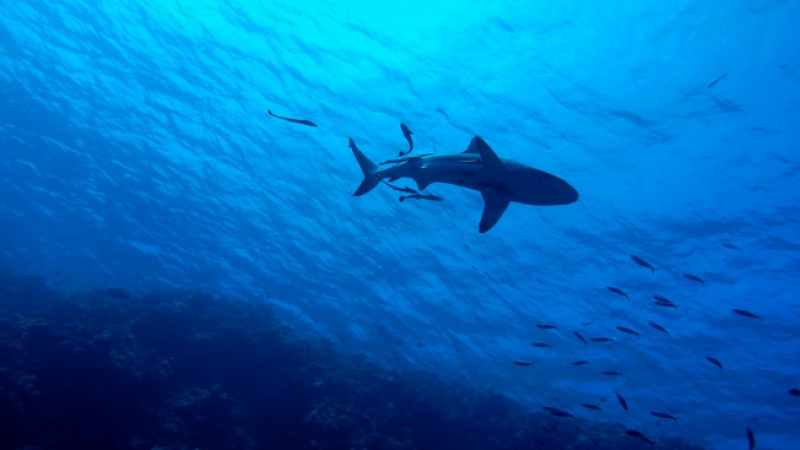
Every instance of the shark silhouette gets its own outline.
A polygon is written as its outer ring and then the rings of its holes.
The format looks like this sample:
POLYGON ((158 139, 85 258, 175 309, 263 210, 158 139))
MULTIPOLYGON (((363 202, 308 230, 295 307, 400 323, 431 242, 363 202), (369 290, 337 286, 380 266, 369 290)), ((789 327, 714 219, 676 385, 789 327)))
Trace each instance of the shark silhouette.
POLYGON ((353 196, 360 196, 369 192, 384 179, 392 181, 402 178, 411 178, 417 183, 419 190, 423 190, 433 183, 446 183, 479 191, 484 199, 485 205, 479 228, 480 234, 489 231, 499 220, 511 202, 541 206, 566 205, 576 202, 579 197, 578 192, 564 180, 540 170, 512 161, 499 158, 487 143, 478 136, 474 136, 467 150, 461 153, 430 155, 412 158, 387 168, 381 168, 368 159, 357 147, 354 141, 350 138, 350 146, 364 174, 364 179, 353 196))

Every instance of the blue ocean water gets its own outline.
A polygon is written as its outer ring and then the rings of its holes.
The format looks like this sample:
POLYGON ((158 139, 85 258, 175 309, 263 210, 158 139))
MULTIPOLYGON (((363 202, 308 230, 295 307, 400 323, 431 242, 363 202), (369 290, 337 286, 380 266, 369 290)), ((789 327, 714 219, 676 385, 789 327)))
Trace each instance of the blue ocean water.
POLYGON ((334 340, 344 352, 364 353, 387 367, 421 368, 447 378, 509 395, 532 407, 616 401, 614 390, 624 395, 631 409, 605 408, 601 416, 574 409, 576 415, 677 436, 714 448, 746 448, 745 428, 756 432, 760 449, 793 449, 800 443, 800 401, 786 390, 800 387, 799 201, 800 137, 800 2, 788 0, 698 4, 694 2, 402 2, 89 2, 4 1, 0 21, 0 270, 47 277, 55 289, 68 293, 115 285, 139 294, 166 288, 195 288, 232 298, 267 300, 293 327, 334 340), (566 180, 581 193, 577 204, 547 207, 512 204, 492 231, 477 233, 484 202, 477 192, 438 183, 427 188, 443 202, 397 201, 400 194, 382 185, 362 198, 351 195, 363 178, 347 142, 350 137, 375 162, 393 158, 408 147, 398 125, 403 122, 414 132, 414 154, 463 152, 475 134, 485 139, 500 157, 530 165, 566 180), (613 337, 615 343, 583 345, 573 334, 613 337), (311 128, 269 117, 266 110, 318 124, 311 128), (659 269, 654 273, 633 263, 629 255, 639 255, 659 269), (652 295, 673 299, 678 308, 654 306, 652 295), (649 411, 665 411, 678 417, 677 423, 656 419, 649 411), (608 292, 607 285, 623 289, 630 299, 608 292), (734 314, 733 308, 754 312, 759 319, 734 314), (618 325, 638 331, 640 338, 618 331, 618 325), (515 360, 533 360, 533 367, 513 366, 515 360), (722 372, 705 358, 709 355, 724 364, 722 372), (535 324, 557 324, 558 330, 540 330, 535 324), (666 327, 668 335, 651 328, 649 321, 666 327), (682 277, 697 274, 705 285, 682 277))

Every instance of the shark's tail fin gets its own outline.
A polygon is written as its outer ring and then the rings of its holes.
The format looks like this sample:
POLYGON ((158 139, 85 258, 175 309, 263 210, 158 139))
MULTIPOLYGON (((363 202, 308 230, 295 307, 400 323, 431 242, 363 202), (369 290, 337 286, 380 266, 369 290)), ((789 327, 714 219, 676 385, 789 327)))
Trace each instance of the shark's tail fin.
POLYGON ((360 196, 369 192, 379 184, 381 179, 377 174, 379 167, 367 158, 357 147, 351 137, 349 145, 352 150, 354 155, 358 162, 364 175, 364 179, 354 194, 354 196, 360 196))

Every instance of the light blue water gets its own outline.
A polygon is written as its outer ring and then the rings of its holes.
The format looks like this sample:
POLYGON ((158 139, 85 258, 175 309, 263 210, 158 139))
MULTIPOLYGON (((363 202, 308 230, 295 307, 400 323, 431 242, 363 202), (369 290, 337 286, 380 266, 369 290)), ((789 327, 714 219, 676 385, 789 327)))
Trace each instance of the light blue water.
POLYGON ((800 26, 800 1, 678 2, 402 2, 250 2, 172 1, 100 2, 2 0, 0 12, 0 269, 47 276, 66 293, 110 284, 141 292, 173 286, 193 287, 244 298, 267 297, 294 326, 338 340, 344 350, 366 352, 390 366, 415 366, 512 395, 536 407, 546 404, 568 408, 603 398, 610 403, 603 415, 575 414, 686 437, 715 448, 746 448, 745 427, 755 430, 761 449, 800 448, 800 401, 786 392, 800 386, 800 257, 800 181, 800 26), (351 136, 368 156, 380 162, 407 148, 398 123, 414 131, 415 152, 461 152, 478 133, 501 155, 567 179, 582 195, 575 205, 542 208, 513 204, 489 234, 477 233, 483 201, 476 192, 445 185, 430 186, 445 202, 397 202, 398 194, 382 186, 363 197, 351 197, 363 177, 346 143, 351 136), (570 333, 575 329, 587 336, 617 336, 617 344, 584 346, 570 333), (266 111, 315 121, 316 129, 270 118, 266 111), (653 306, 650 295, 663 295, 679 304, 677 312, 653 306), (648 411, 674 411, 678 424, 658 422, 648 411), (661 269, 653 275, 629 259, 638 254, 661 269), (629 400, 630 412, 612 406, 616 388, 629 400), (631 294, 630 301, 607 292, 605 286, 617 286, 631 294), (615 331, 619 324, 641 332, 640 339, 615 331), (522 369, 511 364, 514 359, 533 359, 535 367, 522 369), (759 314, 758 321, 733 314, 732 307, 759 314), (651 320, 671 329, 668 337, 647 326, 651 320), (714 356, 726 366, 721 375, 704 357, 714 356), (536 323, 557 323, 559 331, 538 330, 536 323), (708 281, 706 286, 682 278, 693 273, 708 281), (553 349, 532 349, 533 341, 551 342, 553 349), (624 377, 604 377, 602 370, 619 370, 624 377), (592 360, 590 366, 571 367, 576 359, 592 360))

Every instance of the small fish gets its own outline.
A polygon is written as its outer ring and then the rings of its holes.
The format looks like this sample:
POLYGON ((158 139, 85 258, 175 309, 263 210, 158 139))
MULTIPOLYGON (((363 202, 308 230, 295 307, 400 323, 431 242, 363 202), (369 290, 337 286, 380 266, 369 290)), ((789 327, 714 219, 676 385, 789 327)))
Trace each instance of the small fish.
POLYGON ((582 342, 586 345, 588 345, 587 341, 586 340, 579 332, 575 331, 573 331, 573 334, 582 342))
POLYGON ((582 404, 583 407, 588 409, 595 410, 601 410, 601 408, 595 405, 591 404, 582 404))
POLYGON ((678 309, 677 305, 671 302, 665 302, 658 301, 654 302, 656 305, 664 307, 671 307, 677 309, 678 309))
POLYGON ((407 199, 416 199, 436 201, 443 201, 443 198, 432 194, 412 194, 400 197, 398 201, 402 202, 407 199))
POLYGON ((664 297, 660 296, 652 296, 653 299, 659 302, 669 303, 673 303, 672 301, 664 297))
POLYGON ((530 366, 534 364, 533 362, 523 361, 514 361, 513 364, 524 367, 530 366))
POLYGON ((657 324, 652 322, 648 322, 648 326, 649 325, 657 330, 664 332, 665 334, 669 334, 668 330, 667 330, 663 327, 657 324))
POLYGON ((553 325, 541 324, 537 324, 536 327, 542 329, 548 330, 557 329, 557 326, 553 325))
POLYGON ((643 267, 650 269, 653 274, 658 269, 654 268, 651 264, 641 258, 634 255, 630 255, 631 259, 637 264, 643 267))
POLYGON ((615 376, 622 376, 623 374, 617 371, 606 371, 602 373, 606 374, 604 375, 615 376))
POLYGON ((412 188, 406 187, 398 187, 391 184, 383 180, 381 180, 384 184, 388 186, 394 190, 410 194, 418 194, 420 193, 416 190, 412 188))
POLYGON ((629 298, 628 294, 627 294, 621 290, 615 287, 607 286, 606 289, 614 293, 626 297, 624 298, 629 298))
POLYGON ((794 389, 789 389, 788 392, 793 396, 800 397, 800 389, 796 389, 792 388, 794 389))
POLYGON ((582 361, 576 361, 572 363, 571 364, 575 366, 580 366, 585 365, 590 363, 588 361, 584 361, 580 360, 582 361))
POLYGON ((618 392, 619 391, 614 391, 617 397, 619 402, 623 408, 627 411, 628 411, 628 405, 626 401, 618 392))
POLYGON ((732 244, 728 243, 724 243, 721 245, 729 249, 736 250, 741 252, 742 250, 742 249, 732 244))
POLYGON ((400 125, 402 133, 409 144, 409 148, 408 151, 404 152, 399 152, 399 156, 403 156, 409 153, 413 150, 413 144, 412 137, 413 133, 405 124, 401 123, 400 125))
POLYGON ((558 417, 565 418, 574 418, 574 417, 571 413, 564 411, 550 411, 551 415, 558 417))
POLYGON ((707 86, 707 88, 711 88, 721 81, 726 78, 727 74, 727 73, 719 77, 718 77, 710 82, 707 86))
POLYGON ((599 343, 606 342, 614 342, 614 339, 606 337, 597 337, 589 339, 593 342, 597 342, 599 343))
POLYGON ((667 413, 654 411, 655 412, 650 412, 651 415, 659 418, 668 419, 676 421, 678 420, 673 416, 667 413))
POLYGON ((647 443, 651 445, 655 443, 649 439, 640 432, 635 430, 630 429, 626 429, 625 433, 630 436, 642 440, 647 443))
POLYGON ((748 427, 747 429, 746 427, 746 432, 749 444, 749 450, 754 450, 756 447, 756 440, 753 431, 748 427))
POLYGON ((313 127, 317 127, 318 126, 314 123, 308 120, 302 119, 295 119, 279 116, 273 113, 268 108, 268 111, 269 115, 277 118, 280 119, 294 123, 313 127))
POLYGON ((702 279, 694 275, 690 274, 683 274, 684 277, 692 281, 698 282, 704 284, 705 284, 705 281, 702 279))
POLYGON ((550 344, 535 342, 537 343, 532 343, 531 346, 538 348, 547 348, 552 346, 550 344))
POLYGON ((640 336, 639 333, 631 329, 624 327, 619 326, 615 327, 620 331, 622 331, 622 332, 634 335, 638 338, 640 336))
POLYGON ((549 412, 553 412, 562 411, 561 409, 554 407, 544 406, 546 407, 542 407, 542 409, 549 412))
POLYGON ((713 364, 719 367, 720 371, 721 373, 723 369, 723 366, 720 361, 713 357, 707 356, 706 359, 713 364))
POLYGON ((759 317, 751 312, 741 309, 733 309, 732 311, 737 314, 740 315, 747 317, 758 319, 759 317))

